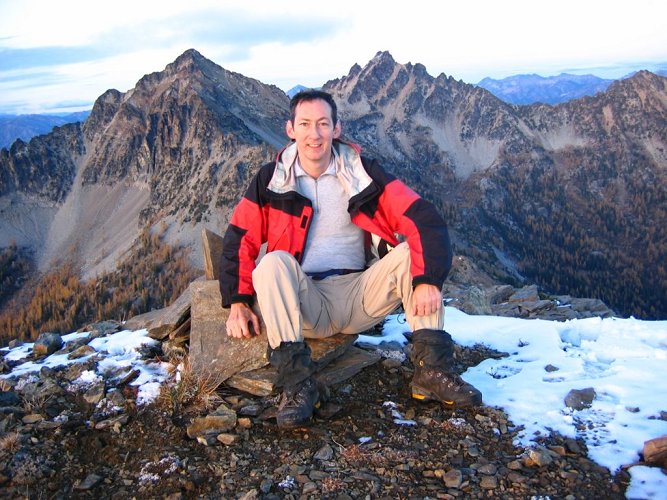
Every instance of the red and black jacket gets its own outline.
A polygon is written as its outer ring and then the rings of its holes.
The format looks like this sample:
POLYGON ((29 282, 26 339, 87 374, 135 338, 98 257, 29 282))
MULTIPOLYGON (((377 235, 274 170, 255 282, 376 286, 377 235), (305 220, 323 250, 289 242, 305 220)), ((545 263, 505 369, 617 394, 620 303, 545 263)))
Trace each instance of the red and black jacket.
MULTIPOLYGON (((413 286, 425 282, 441 288, 451 267, 452 251, 446 224, 432 205, 421 198, 403 183, 382 169, 377 161, 362 157, 357 146, 335 141, 334 148, 337 175, 350 195, 348 210, 352 221, 367 233, 367 254, 382 258, 388 249, 399 244, 399 235, 405 238, 410 248, 413 286)), ((294 165, 296 157, 296 144, 291 142, 278 156, 276 161, 263 166, 253 179, 246 193, 237 206, 224 236, 220 278, 220 286, 224 307, 238 302, 253 303, 252 273, 262 244, 267 242, 267 252, 282 250, 290 253, 301 263, 313 211, 311 201, 297 192, 294 165)))

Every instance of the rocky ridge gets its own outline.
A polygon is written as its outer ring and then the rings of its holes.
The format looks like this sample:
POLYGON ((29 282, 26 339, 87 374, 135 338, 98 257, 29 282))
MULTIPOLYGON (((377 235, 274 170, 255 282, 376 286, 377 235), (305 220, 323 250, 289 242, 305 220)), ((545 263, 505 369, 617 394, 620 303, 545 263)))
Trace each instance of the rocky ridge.
MULTIPOLYGON (((288 99, 279 89, 222 69, 193 50, 188 50, 160 73, 146 75, 126 94, 111 89, 98 98, 89 117, 83 125, 72 125, 34 139, 28 144, 17 141, 9 151, 2 150, 3 165, 0 189, 7 206, 0 209, 0 236, 21 246, 32 246, 40 270, 48 268, 65 257, 80 265, 85 277, 113 269, 114 263, 124 255, 144 227, 164 223, 173 228, 172 242, 196 246, 188 223, 194 226, 207 222, 216 227, 226 224, 231 210, 256 169, 271 158, 283 141, 284 117, 287 113, 288 99), (38 201, 46 197, 50 203, 45 207, 38 201)), ((195 267, 200 252, 192 252, 195 267)))
POLYGON ((506 282, 534 282, 551 291, 568 290, 573 295, 598 297, 626 314, 641 310, 640 317, 664 317, 665 301, 653 293, 667 278, 662 269, 653 265, 656 256, 665 254, 663 225, 654 226, 666 216, 662 208, 667 200, 666 151, 667 79, 645 71, 613 84, 607 92, 559 105, 513 106, 502 102, 483 89, 456 81, 447 75, 430 76, 421 64, 397 64, 388 52, 380 52, 363 68, 354 65, 347 76, 329 82, 323 87, 338 97, 345 133, 359 141, 365 149, 383 159, 388 168, 441 208, 451 223, 456 249, 473 256, 489 273, 506 282))
MULTIPOLYGON (((456 251, 473 259, 500 284, 535 284, 552 293, 599 298, 623 314, 658 318, 666 315, 664 298, 655 293, 667 279, 663 265, 667 192, 665 144, 666 79, 646 72, 613 84, 605 93, 560 105, 511 106, 484 90, 441 74, 432 78, 422 64, 397 64, 388 52, 381 52, 364 66, 354 65, 348 74, 323 86, 338 98, 344 133, 440 209, 449 221, 456 251)), ((41 271, 64 259, 76 261, 85 278, 110 269, 124 256, 144 226, 166 225, 168 241, 192 247, 193 266, 201 267, 198 233, 205 226, 222 233, 234 206, 255 170, 287 140, 283 128, 289 101, 280 90, 219 67, 191 49, 160 72, 144 76, 129 92, 108 91, 98 99, 92 113, 82 126, 68 126, 0 153, 0 237, 32 248, 41 271)))

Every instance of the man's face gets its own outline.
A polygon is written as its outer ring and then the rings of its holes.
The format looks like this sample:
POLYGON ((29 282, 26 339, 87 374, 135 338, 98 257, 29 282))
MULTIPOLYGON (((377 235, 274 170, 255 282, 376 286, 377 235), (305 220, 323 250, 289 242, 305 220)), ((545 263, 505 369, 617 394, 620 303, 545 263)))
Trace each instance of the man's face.
POLYGON ((319 99, 304 101, 296 106, 294 122, 288 121, 286 125, 287 136, 296 141, 300 162, 304 169, 314 171, 308 173, 322 173, 329 165, 331 154, 332 142, 340 136, 341 129, 339 121, 334 127, 331 112, 331 108, 326 101, 319 99))

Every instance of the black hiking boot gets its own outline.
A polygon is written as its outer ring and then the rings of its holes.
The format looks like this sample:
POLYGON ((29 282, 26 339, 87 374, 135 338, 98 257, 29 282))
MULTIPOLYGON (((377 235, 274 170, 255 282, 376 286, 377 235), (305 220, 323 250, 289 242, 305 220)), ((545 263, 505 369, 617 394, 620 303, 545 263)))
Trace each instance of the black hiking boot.
POLYGON ((317 382, 311 377, 310 377, 295 386, 284 388, 278 408, 276 418, 278 427, 288 429, 302 426, 307 424, 311 420, 314 410, 319 407, 320 393, 317 382))
POLYGON ((477 406, 482 404, 482 393, 453 372, 453 364, 454 342, 446 331, 424 329, 413 332, 413 342, 409 349, 410 358, 414 365, 415 370, 411 384, 413 398, 424 401, 436 400, 448 406, 477 406))
POLYGON ((278 427, 283 428, 293 428, 307 424, 312 417, 314 409, 318 406, 319 400, 324 394, 322 389, 311 375, 315 370, 315 366, 311 359, 311 352, 309 346, 304 342, 283 342, 276 348, 271 350, 269 360, 271 364, 277 370, 278 376, 275 385, 284 387, 276 416, 278 427))

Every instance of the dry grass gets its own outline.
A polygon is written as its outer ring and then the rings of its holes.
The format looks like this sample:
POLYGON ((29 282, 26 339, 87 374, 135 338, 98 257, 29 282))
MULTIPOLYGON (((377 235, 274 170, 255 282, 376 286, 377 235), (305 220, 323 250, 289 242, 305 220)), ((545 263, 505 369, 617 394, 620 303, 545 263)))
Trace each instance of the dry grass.
POLYGON ((0 437, 0 451, 11 453, 15 452, 19 449, 20 445, 20 435, 17 431, 13 433, 10 433, 0 437))
POLYGON ((51 397, 52 396, 48 396, 38 394, 30 395, 24 396, 22 402, 22 406, 28 414, 43 414, 45 409, 46 404, 50 401, 51 397))
POLYGON ((327 477, 322 480, 322 494, 330 494, 343 491, 344 492, 347 488, 347 484, 341 479, 337 477, 327 477))
POLYGON ((341 456, 351 463, 361 463, 368 462, 372 455, 372 453, 368 450, 364 449, 359 445, 355 444, 347 447, 342 450, 341 456))
POLYGON ((215 374, 194 372, 188 356, 171 359, 169 362, 171 366, 170 370, 173 380, 162 386, 157 404, 168 408, 175 414, 203 411, 211 408, 221 402, 221 398, 216 391, 221 381, 215 374))

